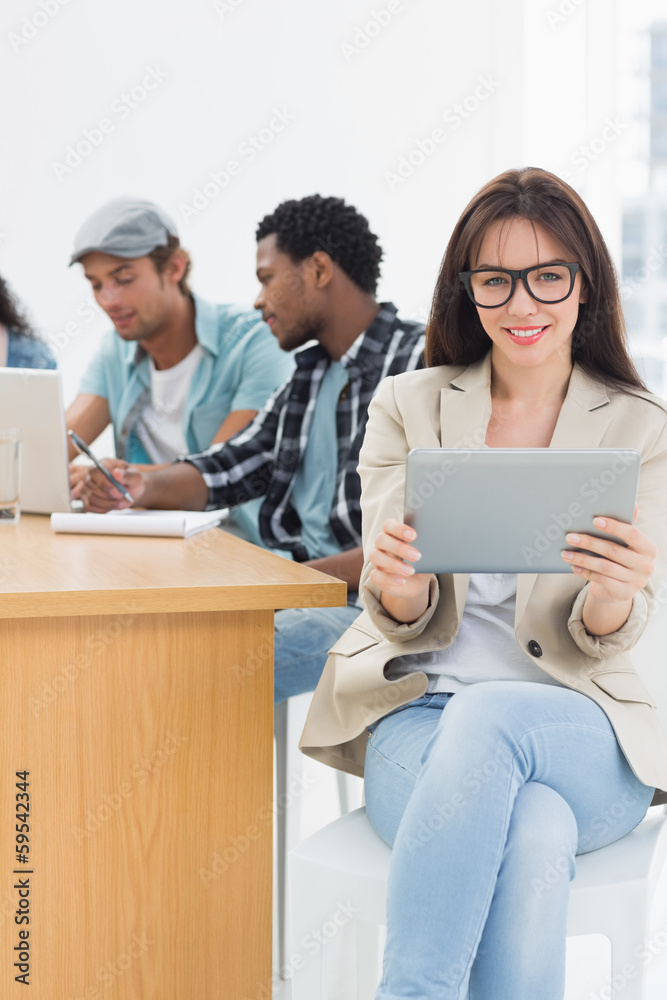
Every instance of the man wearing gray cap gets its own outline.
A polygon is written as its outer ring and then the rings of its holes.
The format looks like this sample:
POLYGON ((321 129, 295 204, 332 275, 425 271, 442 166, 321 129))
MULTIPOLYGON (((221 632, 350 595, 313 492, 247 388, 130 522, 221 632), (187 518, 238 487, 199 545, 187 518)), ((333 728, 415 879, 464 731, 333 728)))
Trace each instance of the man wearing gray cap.
MULTIPOLYGON (((97 302, 116 327, 107 333, 84 375, 77 396, 66 413, 67 426, 89 444, 112 422, 117 456, 142 467, 160 466, 183 454, 203 451, 213 443, 225 441, 251 421, 275 389, 293 372, 292 358, 282 351, 258 312, 228 305, 212 305, 191 294, 188 284, 190 259, 179 240, 175 223, 152 202, 122 197, 110 201, 95 212, 78 231, 70 263, 81 263, 97 302)), ((257 528, 257 502, 239 511, 238 526, 250 540, 261 543, 257 528)), ((73 494, 77 496, 86 467, 72 465, 73 494)), ((70 459, 76 455, 74 445, 70 444, 70 459)))

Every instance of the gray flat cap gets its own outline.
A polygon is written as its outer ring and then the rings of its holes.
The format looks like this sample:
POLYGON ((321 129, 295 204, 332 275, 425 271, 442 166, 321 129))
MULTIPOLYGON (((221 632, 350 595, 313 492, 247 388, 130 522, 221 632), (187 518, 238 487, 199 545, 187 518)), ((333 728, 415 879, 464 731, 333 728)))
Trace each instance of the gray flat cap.
POLYGON ((125 258, 137 258, 146 255, 159 246, 166 246, 170 235, 178 237, 178 231, 173 221, 165 212, 152 202, 120 196, 108 202, 87 219, 76 234, 70 265, 78 261, 87 253, 98 252, 125 258))

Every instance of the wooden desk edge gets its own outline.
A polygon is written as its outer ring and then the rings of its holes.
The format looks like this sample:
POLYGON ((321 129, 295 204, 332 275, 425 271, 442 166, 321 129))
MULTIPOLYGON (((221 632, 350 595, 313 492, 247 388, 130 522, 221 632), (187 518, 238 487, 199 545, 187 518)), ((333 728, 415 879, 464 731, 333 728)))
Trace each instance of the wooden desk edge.
POLYGON ((322 583, 284 584, 270 584, 263 587, 158 588, 154 589, 82 591, 46 593, 4 593, 0 595, 0 619, 70 616, 144 614, 209 611, 276 610, 284 608, 333 607, 346 605, 346 586, 344 582, 322 575, 322 583))

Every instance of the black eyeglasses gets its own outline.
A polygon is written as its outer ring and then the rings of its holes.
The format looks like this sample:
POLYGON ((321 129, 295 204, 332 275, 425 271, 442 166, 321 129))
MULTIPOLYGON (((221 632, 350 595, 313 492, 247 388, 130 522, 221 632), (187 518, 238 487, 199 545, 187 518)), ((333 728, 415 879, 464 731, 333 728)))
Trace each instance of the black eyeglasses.
POLYGON ((481 308, 494 308, 506 304, 514 293, 516 282, 521 278, 528 293, 539 303, 555 304, 568 298, 573 289, 576 273, 581 270, 579 263, 547 263, 533 266, 519 270, 484 268, 460 272, 459 277, 472 301, 481 308))

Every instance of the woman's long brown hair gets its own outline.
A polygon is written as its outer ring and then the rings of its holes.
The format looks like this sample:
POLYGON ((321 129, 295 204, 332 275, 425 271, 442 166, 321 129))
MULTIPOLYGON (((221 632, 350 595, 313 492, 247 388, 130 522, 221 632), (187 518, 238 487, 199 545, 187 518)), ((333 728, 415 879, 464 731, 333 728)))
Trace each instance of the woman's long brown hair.
POLYGON ((572 339, 572 358, 590 375, 612 386, 645 390, 644 385, 629 355, 625 327, 614 265, 598 226, 580 196, 561 178, 545 170, 530 167, 506 171, 488 183, 474 196, 457 223, 445 252, 437 281, 427 328, 425 353, 427 366, 469 364, 485 356, 491 345, 477 312, 458 276, 460 272, 474 268, 473 260, 487 228, 499 221, 521 218, 540 225, 567 248, 572 260, 580 263, 588 299, 581 304, 572 339))

